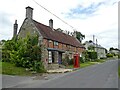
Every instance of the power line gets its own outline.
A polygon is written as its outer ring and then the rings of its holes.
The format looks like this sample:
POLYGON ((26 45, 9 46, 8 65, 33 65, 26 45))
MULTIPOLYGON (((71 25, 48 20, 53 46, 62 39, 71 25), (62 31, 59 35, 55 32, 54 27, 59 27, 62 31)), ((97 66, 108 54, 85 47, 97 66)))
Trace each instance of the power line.
POLYGON ((36 4, 51 14, 60 20, 64 23, 69 26, 73 29, 74 32, 75 30, 75 28, 66 22, 56 15, 47 9, 43 6, 39 4, 39 3, 34 0, 33 0, 36 4))

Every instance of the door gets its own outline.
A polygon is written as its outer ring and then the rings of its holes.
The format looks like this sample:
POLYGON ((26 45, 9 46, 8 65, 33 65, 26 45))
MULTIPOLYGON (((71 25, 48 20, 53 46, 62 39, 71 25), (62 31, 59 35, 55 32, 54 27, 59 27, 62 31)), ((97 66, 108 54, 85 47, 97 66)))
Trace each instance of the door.
POLYGON ((58 59, 58 63, 61 64, 62 62, 62 54, 63 53, 59 52, 58 59))

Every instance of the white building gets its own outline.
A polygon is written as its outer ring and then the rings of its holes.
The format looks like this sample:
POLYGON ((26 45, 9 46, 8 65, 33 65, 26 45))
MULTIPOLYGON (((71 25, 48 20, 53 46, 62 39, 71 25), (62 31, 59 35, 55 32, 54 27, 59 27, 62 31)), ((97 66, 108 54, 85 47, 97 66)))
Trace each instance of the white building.
POLYGON ((113 50, 108 51, 111 53, 117 54, 116 55, 120 53, 120 50, 115 49, 113 50))
POLYGON ((91 46, 91 49, 95 51, 96 53, 97 51, 98 59, 101 58, 106 58, 106 55, 105 48, 100 45, 96 44, 91 41, 86 41, 84 44, 84 45, 87 51, 88 50, 89 50, 91 46))

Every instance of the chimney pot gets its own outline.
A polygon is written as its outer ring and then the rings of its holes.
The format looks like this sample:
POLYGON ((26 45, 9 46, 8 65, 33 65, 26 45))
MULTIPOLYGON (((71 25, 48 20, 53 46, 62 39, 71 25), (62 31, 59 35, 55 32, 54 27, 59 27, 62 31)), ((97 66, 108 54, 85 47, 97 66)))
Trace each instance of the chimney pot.
POLYGON ((32 9, 29 5, 27 8, 26 6, 26 18, 31 19, 32 19, 33 15, 33 7, 32 9))

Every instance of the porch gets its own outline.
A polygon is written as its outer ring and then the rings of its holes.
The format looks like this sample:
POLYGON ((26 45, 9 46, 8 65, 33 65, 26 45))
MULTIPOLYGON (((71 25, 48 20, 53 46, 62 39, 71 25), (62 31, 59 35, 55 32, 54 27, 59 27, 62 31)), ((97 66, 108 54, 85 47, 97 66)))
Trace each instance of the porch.
POLYGON ((62 65, 62 59, 63 53, 66 53, 62 50, 51 48, 46 49, 48 50, 48 69, 53 69, 64 68, 66 67, 62 65))

